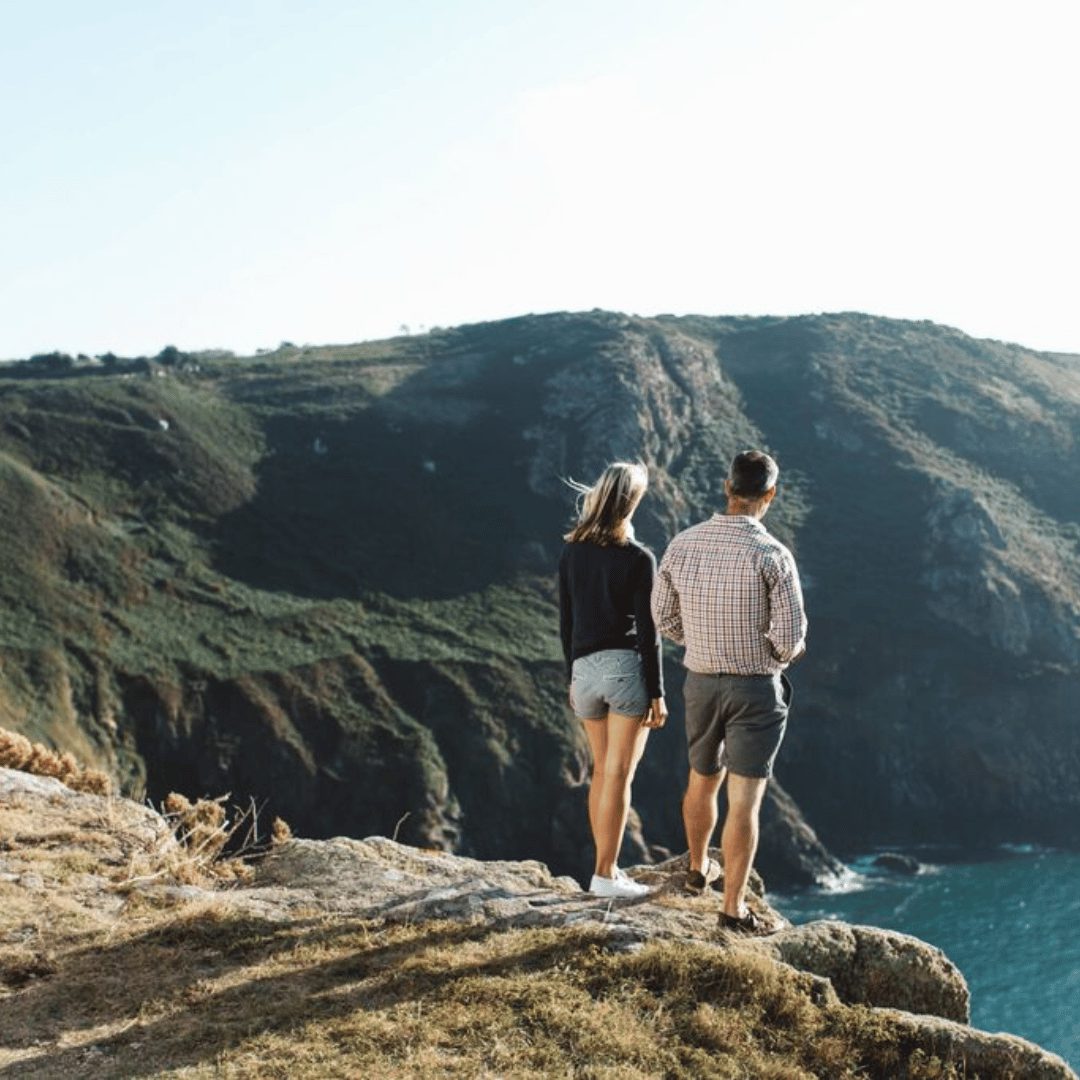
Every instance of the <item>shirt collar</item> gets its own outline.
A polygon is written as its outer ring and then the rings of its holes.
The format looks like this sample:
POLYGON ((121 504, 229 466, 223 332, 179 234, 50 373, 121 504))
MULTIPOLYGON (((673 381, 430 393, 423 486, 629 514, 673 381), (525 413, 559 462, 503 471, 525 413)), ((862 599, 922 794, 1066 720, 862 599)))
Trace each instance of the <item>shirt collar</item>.
POLYGON ((749 527, 757 531, 764 533, 768 531, 762 521, 749 515, 735 515, 719 512, 715 512, 711 520, 727 525, 749 527))

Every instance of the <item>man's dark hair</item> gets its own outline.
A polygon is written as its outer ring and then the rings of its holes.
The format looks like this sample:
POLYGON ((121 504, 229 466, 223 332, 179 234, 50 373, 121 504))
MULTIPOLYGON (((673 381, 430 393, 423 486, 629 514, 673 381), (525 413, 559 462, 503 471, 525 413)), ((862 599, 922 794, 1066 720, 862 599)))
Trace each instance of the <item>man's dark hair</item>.
POLYGON ((737 454, 732 461, 728 477, 730 484, 731 494, 738 498, 747 499, 759 499, 776 485, 779 473, 778 467, 774 459, 766 453, 756 450, 749 450, 737 454))

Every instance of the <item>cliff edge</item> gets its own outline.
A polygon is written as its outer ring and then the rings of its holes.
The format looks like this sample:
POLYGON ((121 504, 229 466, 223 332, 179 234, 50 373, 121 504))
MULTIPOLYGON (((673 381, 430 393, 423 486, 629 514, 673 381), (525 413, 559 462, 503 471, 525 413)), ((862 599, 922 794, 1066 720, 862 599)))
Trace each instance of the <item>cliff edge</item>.
POLYGON ((968 991, 962 975, 941 951, 906 935, 831 921, 793 927, 769 906, 758 881, 751 904, 780 928, 768 939, 736 939, 716 928, 716 899, 682 896, 680 859, 631 871, 656 889, 645 902, 600 901, 538 862, 483 861, 409 847, 386 838, 279 841, 225 883, 158 812, 125 799, 71 790, 55 779, 0 768, 0 1077, 280 1075, 521 1075, 716 1076, 1076 1078, 1063 1060, 1013 1036, 981 1032, 968 1026, 968 991))

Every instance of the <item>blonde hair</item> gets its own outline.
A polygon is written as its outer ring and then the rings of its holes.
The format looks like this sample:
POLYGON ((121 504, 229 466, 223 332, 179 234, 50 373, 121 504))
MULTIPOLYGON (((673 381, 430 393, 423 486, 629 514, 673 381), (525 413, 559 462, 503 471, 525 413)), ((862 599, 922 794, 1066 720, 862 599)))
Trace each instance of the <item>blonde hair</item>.
POLYGON ((578 493, 577 507, 578 521, 572 530, 563 537, 567 542, 592 542, 602 546, 625 545, 630 538, 629 520, 649 485, 647 467, 639 462, 616 462, 607 466, 600 478, 591 487, 570 479, 564 481, 578 493))

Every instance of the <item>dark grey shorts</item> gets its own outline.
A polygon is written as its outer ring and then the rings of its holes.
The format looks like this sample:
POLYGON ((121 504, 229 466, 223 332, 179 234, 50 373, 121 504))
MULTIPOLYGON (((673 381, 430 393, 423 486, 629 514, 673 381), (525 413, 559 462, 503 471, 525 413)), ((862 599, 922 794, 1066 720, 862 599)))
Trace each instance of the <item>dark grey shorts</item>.
POLYGON ((706 675, 688 671, 684 688, 685 720, 690 766, 701 775, 714 775, 723 767, 737 775, 754 778, 766 778, 772 776, 772 767, 783 738, 792 694, 790 681, 783 675, 768 676, 706 675))
POLYGON ((611 711, 628 716, 644 716, 650 705, 640 654, 635 649, 614 649, 595 652, 575 660, 572 666, 571 701, 575 714, 581 719, 601 719, 611 711))

